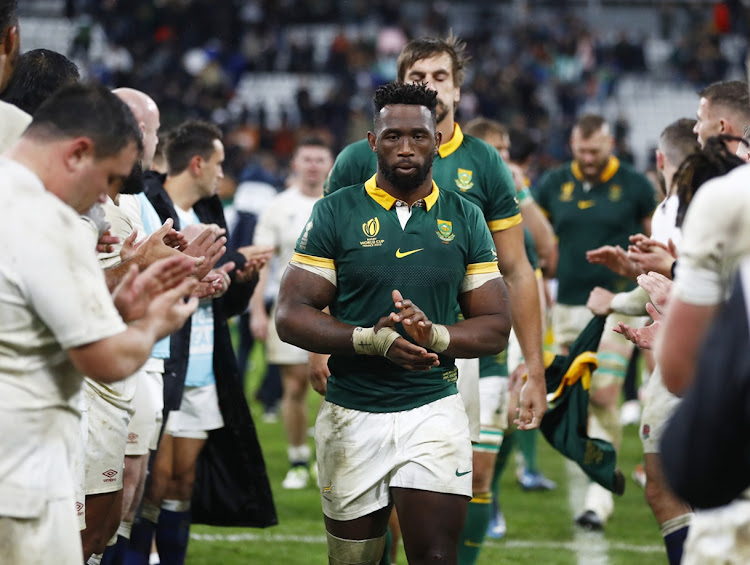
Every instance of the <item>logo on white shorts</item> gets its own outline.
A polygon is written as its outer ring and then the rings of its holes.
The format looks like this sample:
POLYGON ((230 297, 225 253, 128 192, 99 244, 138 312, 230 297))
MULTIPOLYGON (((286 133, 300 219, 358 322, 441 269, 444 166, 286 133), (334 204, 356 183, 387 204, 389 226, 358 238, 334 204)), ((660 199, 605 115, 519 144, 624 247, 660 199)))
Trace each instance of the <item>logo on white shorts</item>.
POLYGON ((106 471, 101 474, 108 478, 103 480, 105 481, 103 482, 114 482, 115 478, 118 473, 118 472, 112 469, 110 469, 106 471))
POLYGON ((127 443, 136 443, 136 442, 139 437, 139 435, 131 432, 130 434, 129 432, 127 439, 127 443))

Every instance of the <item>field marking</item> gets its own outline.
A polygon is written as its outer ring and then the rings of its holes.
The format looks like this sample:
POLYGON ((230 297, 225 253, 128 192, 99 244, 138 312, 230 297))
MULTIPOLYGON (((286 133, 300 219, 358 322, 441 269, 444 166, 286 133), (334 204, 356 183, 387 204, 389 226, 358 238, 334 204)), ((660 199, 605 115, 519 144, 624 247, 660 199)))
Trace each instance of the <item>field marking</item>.
MULTIPOLYGON (((233 534, 212 534, 190 533, 191 540, 209 542, 241 543, 246 542, 267 542, 282 543, 286 542, 319 545, 326 545, 326 537, 311 535, 306 536, 278 534, 258 534, 247 532, 233 534)), ((520 540, 511 540, 500 542, 486 540, 483 546, 501 549, 505 548, 536 549, 561 549, 576 552, 580 550, 580 546, 574 541, 564 542, 520 540)), ((663 545, 637 545, 621 543, 610 543, 609 548, 613 550, 646 554, 663 552, 663 545)))
MULTIPOLYGON (((586 531, 574 525, 574 542, 578 565, 609 565, 609 556, 610 544, 602 533, 586 531)), ((573 519, 581 512, 583 503, 589 484, 589 479, 574 462, 566 459, 565 464, 568 477, 568 503, 573 519)))

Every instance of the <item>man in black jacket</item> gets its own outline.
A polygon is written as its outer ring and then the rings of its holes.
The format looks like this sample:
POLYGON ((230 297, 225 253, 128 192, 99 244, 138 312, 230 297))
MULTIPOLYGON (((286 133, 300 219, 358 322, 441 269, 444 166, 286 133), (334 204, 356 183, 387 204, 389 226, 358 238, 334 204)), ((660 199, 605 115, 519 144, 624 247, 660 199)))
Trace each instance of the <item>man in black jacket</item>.
MULTIPOLYGON (((203 302, 199 313, 171 338, 169 359, 165 361, 164 386, 165 414, 171 412, 156 458, 143 515, 159 516, 156 531, 157 546, 162 559, 171 563, 184 561, 191 521, 222 525, 265 527, 276 523, 275 511, 261 451, 243 392, 243 384, 232 348, 227 320, 245 309, 257 279, 257 271, 271 254, 268 250, 250 247, 228 250, 222 260, 235 262, 220 296, 203 302), (219 465, 223 472, 209 472, 219 465)), ((169 217, 190 238, 191 225, 213 225, 227 229, 221 205, 216 193, 216 185, 222 177, 223 148, 220 130, 211 124, 193 121, 182 124, 171 135, 166 148, 168 171, 167 177, 150 173, 145 178, 145 193, 163 222, 169 217)), ((140 533, 131 539, 131 547, 147 537, 140 533)), ((141 520, 141 526, 148 526, 147 521, 141 520)))

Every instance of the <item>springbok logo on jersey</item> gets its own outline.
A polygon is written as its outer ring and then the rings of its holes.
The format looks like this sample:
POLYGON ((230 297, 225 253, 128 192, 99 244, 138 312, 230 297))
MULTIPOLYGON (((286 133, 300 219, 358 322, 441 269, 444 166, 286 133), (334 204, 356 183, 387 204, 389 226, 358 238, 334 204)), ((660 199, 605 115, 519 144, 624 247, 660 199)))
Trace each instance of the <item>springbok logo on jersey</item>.
POLYGON ((612 185, 609 189, 609 200, 615 202, 621 200, 622 192, 622 187, 619 185, 612 185))
POLYGON ((572 201, 573 196, 574 186, 575 186, 573 182, 567 182, 561 185, 560 201, 564 201, 567 202, 572 201))
POLYGON ((437 219, 437 224, 438 230, 436 233, 441 240, 442 241, 447 244, 455 238, 455 234, 453 234, 452 229, 452 222, 444 220, 437 219))
POLYGON ((375 217, 362 224, 362 230, 367 239, 359 243, 364 247, 379 247, 384 243, 384 239, 377 239, 376 237, 380 229, 379 219, 375 217))
POLYGON ((457 175, 455 182, 458 188, 462 191, 467 191, 475 185, 472 181, 473 175, 473 171, 464 169, 458 168, 457 175))

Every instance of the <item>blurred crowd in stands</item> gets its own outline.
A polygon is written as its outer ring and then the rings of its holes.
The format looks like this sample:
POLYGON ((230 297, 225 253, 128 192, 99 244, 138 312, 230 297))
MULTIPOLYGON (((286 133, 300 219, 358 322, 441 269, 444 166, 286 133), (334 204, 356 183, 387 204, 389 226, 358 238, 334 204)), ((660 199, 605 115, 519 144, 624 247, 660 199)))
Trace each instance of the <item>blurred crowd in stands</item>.
MULTIPOLYGON (((481 114, 530 133, 540 145, 540 169, 567 159, 569 128, 580 109, 587 104, 600 108, 614 92, 619 79, 628 74, 655 72, 647 66, 644 30, 590 29, 571 2, 560 2, 541 17, 529 1, 504 4, 475 3, 471 21, 451 21, 454 5, 442 2, 299 0, 158 0, 149 3, 137 0, 67 1, 67 16, 79 26, 69 54, 85 64, 90 75, 113 87, 128 86, 150 93, 162 110, 162 124, 167 127, 193 116, 218 122, 228 135, 227 174, 237 180, 260 173, 267 180, 282 178, 296 140, 314 134, 328 139, 336 151, 369 129, 371 92, 379 85, 396 78, 396 56, 405 42, 415 36, 456 31, 466 42, 473 59, 462 94, 458 118, 464 122, 481 114), (237 88, 245 73, 272 73, 330 76, 332 85, 326 98, 316 101, 302 80, 292 105, 270 120, 265 106, 248 107, 238 100, 237 88), (104 27, 108 43, 106 53, 95 57, 89 52, 91 29, 97 23, 104 27)), ((728 69, 745 61, 730 61, 722 49, 722 38, 747 31, 747 21, 739 1, 712 3, 672 3, 658 10, 658 34, 673 47, 667 61, 667 79, 686 82, 696 89, 726 77, 728 69)), ((628 161, 627 122, 617 126, 619 155, 628 161)))

